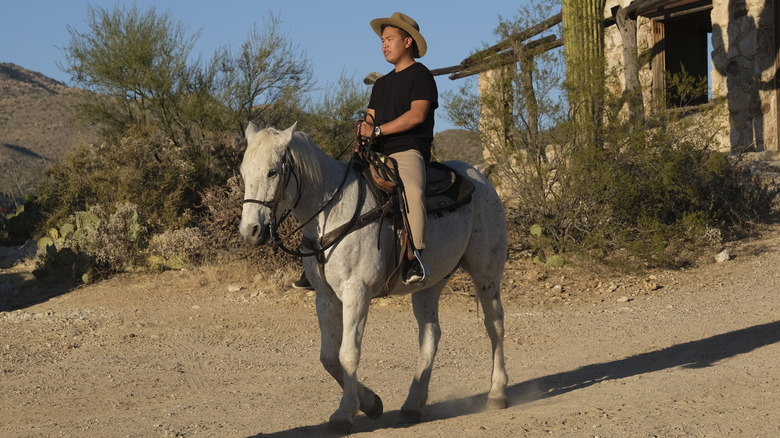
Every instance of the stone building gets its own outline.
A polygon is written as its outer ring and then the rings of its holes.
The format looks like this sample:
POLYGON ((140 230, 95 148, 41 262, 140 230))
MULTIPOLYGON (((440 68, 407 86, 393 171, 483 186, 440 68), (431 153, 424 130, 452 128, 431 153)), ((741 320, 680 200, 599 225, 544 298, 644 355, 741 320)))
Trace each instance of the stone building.
POLYGON ((641 90, 642 104, 646 112, 684 108, 684 114, 695 116, 697 110, 714 106, 724 101, 723 108, 715 112, 719 126, 715 139, 721 149, 734 152, 779 151, 778 138, 780 131, 780 29, 780 8, 778 0, 607 0, 605 38, 605 51, 608 71, 625 73, 615 75, 622 92, 631 87, 633 75, 641 90), (676 99, 672 77, 683 72, 690 77, 706 80, 709 85, 682 99, 676 99), (634 55, 638 61, 632 70, 630 57, 634 55))

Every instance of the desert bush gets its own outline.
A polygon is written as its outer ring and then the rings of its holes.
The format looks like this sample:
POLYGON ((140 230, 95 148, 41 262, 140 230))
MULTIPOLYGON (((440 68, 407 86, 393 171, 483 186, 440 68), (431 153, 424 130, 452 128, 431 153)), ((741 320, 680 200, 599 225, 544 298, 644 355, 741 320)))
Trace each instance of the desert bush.
MULTIPOLYGON (((241 212, 244 189, 242 179, 238 176, 229 179, 227 184, 220 186, 212 186, 203 193, 203 204, 205 211, 199 221, 203 227, 203 239, 208 250, 206 255, 209 260, 222 261, 229 259, 252 259, 260 271, 271 271, 298 263, 297 259, 282 251, 266 246, 251 246, 245 243, 238 230, 241 216, 241 212)), ((291 218, 278 230, 281 234, 285 235, 296 227, 295 220, 291 218)), ((299 238, 294 238, 288 246, 294 247, 299 238)))
POLYGON ((169 144, 159 145, 142 139, 124 138, 117 144, 105 143, 80 147, 61 162, 49 168, 40 190, 39 202, 47 214, 49 226, 60 222, 77 211, 84 211, 95 205, 113 205, 116 201, 130 202, 137 206, 148 227, 156 232, 183 227, 190 224, 194 206, 198 200, 197 189, 202 183, 203 174, 208 172, 182 156, 178 148, 169 144))
MULTIPOLYGON (((141 249, 145 247, 148 236, 142 220, 139 216, 137 205, 127 202, 114 204, 111 209, 98 205, 91 208, 89 212, 97 218, 95 226, 86 228, 84 233, 74 240, 78 249, 94 258, 99 272, 108 274, 118 272, 135 270, 140 266, 144 265, 143 261, 139 256, 141 249)), ((79 214, 77 219, 84 214, 79 214)))
POLYGON ((78 212, 55 227, 49 229, 38 241, 39 250, 35 273, 38 278, 56 281, 88 282, 122 272, 155 271, 166 269, 181 269, 199 262, 205 251, 203 235, 198 228, 175 229, 152 235, 144 225, 145 222, 136 205, 125 202, 116 203, 109 208, 99 205, 93 207, 86 211, 78 212))
POLYGON ((95 205, 109 205, 118 200, 135 203, 153 233, 192 226, 202 190, 213 185, 221 185, 236 172, 240 159, 240 142, 233 141, 250 119, 263 125, 287 123, 300 106, 301 96, 311 87, 311 69, 308 62, 278 29, 276 19, 271 17, 261 33, 255 28, 238 50, 220 49, 206 62, 192 62, 191 49, 198 36, 187 36, 185 26, 172 18, 169 13, 159 14, 152 8, 143 13, 136 8, 107 10, 89 6, 86 33, 69 28, 71 39, 65 50, 67 63, 64 70, 72 74, 75 84, 94 93, 84 93, 79 109, 81 120, 103 127, 101 144, 83 146, 50 170, 40 189, 42 206, 48 217, 48 226, 95 205))
POLYGON ((151 237, 147 251, 150 254, 147 262, 150 268, 158 270, 169 269, 180 269, 185 267, 189 263, 196 264, 203 254, 205 249, 203 236, 201 232, 198 228, 191 227, 188 228, 166 231, 151 237))
POLYGON ((673 267, 688 264, 703 250, 720 248, 724 240, 738 237, 749 229, 750 225, 766 218, 771 206, 770 195, 752 176, 741 171, 726 154, 709 148, 712 126, 701 126, 701 118, 696 124, 661 122, 654 128, 638 131, 628 124, 617 121, 606 123, 601 131, 606 135, 603 144, 577 145, 576 123, 566 122, 547 132, 544 160, 537 159, 524 148, 506 156, 510 166, 498 166, 496 173, 502 182, 502 189, 512 197, 511 222, 525 230, 536 230, 536 235, 529 235, 528 244, 541 254, 584 256, 628 268, 651 266, 673 267))

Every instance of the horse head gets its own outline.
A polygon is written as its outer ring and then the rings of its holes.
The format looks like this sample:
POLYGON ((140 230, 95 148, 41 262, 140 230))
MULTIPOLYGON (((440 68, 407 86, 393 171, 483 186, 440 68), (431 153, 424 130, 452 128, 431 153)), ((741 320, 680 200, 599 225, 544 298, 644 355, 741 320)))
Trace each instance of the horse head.
POLYGON ((285 211, 291 208, 291 202, 295 202, 297 188, 299 184, 294 175, 290 146, 297 123, 282 132, 272 128, 260 129, 251 121, 245 132, 247 146, 240 169, 245 189, 241 221, 239 227, 239 231, 248 243, 259 245, 267 243, 275 226, 281 219, 285 211))

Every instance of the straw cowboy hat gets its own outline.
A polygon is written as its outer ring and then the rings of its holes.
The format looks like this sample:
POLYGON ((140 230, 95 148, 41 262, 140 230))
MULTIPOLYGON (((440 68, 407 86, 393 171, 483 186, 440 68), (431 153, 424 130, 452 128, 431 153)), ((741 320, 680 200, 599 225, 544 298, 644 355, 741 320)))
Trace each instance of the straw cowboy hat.
POLYGON ((390 18, 378 18, 371 21, 370 26, 381 38, 383 25, 388 25, 400 28, 408 32, 415 42, 417 46, 419 54, 420 55, 415 57, 422 57, 426 54, 427 48, 427 43, 419 31, 419 26, 415 20, 408 16, 399 12, 394 12, 390 18))

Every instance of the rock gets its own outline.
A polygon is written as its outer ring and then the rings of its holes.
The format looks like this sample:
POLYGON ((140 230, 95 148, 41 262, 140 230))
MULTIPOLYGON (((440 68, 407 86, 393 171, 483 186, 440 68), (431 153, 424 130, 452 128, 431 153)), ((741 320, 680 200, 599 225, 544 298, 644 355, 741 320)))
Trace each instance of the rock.
POLYGON ((228 287, 228 291, 232 293, 238 292, 244 288, 241 286, 235 285, 231 285, 229 286, 228 287))
POLYGON ((628 297, 626 296, 622 296, 616 300, 616 302, 621 303, 623 303, 631 301, 632 300, 628 297))
POLYGON ((728 251, 729 250, 723 250, 715 256, 715 260, 717 263, 721 263, 730 260, 730 255, 728 251))

